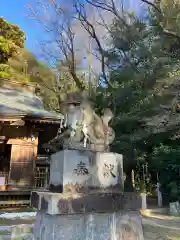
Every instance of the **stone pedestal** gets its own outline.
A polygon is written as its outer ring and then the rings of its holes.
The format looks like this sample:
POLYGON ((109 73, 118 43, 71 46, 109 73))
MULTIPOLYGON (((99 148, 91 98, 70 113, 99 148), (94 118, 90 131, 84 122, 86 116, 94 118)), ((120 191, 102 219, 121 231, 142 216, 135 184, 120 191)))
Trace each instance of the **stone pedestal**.
POLYGON ((112 189, 117 188, 123 192, 123 164, 122 155, 113 153, 106 153, 89 151, 69 150, 64 150, 56 153, 51 156, 50 175, 50 191, 61 192, 87 192, 93 189, 112 189))
POLYGON ((137 240, 143 240, 141 217, 139 211, 141 207, 141 196, 134 193, 123 193, 123 170, 122 155, 111 153, 104 153, 87 151, 69 150, 65 150, 52 155, 51 161, 50 178, 50 189, 42 192, 32 192, 31 199, 31 205, 38 209, 38 213, 34 230, 34 240, 38 239, 47 240, 86 240, 84 239, 93 240, 105 239, 110 240, 124 240, 128 239, 137 240))
POLYGON ((99 239, 108 240, 144 240, 142 232, 141 220, 139 216, 130 211, 128 214, 122 212, 112 213, 99 213, 68 215, 46 215, 40 212, 38 212, 36 224, 34 230, 34 239, 51 240, 101 240, 99 239))

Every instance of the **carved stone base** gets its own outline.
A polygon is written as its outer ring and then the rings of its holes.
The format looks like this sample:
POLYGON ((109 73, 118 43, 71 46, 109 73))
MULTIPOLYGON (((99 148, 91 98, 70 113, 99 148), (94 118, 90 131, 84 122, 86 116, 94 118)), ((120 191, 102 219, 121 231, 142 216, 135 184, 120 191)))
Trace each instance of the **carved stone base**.
POLYGON ((63 150, 51 155, 50 174, 50 191, 63 193, 66 192, 80 192, 84 193, 94 189, 98 190, 105 189, 105 190, 112 189, 118 189, 119 191, 123 191, 124 180, 123 175, 123 166, 122 155, 110 152, 106 153, 89 151, 75 150, 63 150))
POLYGON ((107 152, 109 151, 109 147, 106 146, 102 144, 93 144, 88 143, 86 144, 88 145, 84 146, 83 142, 76 142, 72 141, 69 139, 64 139, 63 142, 62 147, 63 149, 76 150, 81 150, 86 151, 84 150, 90 151, 107 152))
POLYGON ((94 240, 105 239, 128 240, 128 239, 135 240, 144 240, 142 228, 141 217, 139 211, 141 204, 141 200, 140 195, 133 193, 124 193, 111 190, 108 192, 100 192, 92 191, 87 194, 66 194, 46 192, 32 192, 31 199, 31 206, 39 209, 36 220, 33 233, 34 240, 40 240, 38 239, 48 240, 52 239, 57 240, 81 240, 90 239, 94 240))
POLYGON ((89 193, 79 193, 74 194, 70 193, 63 194, 59 193, 45 192, 32 192, 31 199, 31 206, 45 212, 52 215, 61 214, 77 214, 82 213, 101 212, 108 213, 106 212, 127 211, 138 211, 141 207, 141 198, 139 194, 133 193, 123 193, 116 190, 103 191, 99 192, 91 190, 89 193))
POLYGON ((124 240, 144 240, 141 219, 141 215, 137 212, 127 212, 105 213, 92 213, 88 214, 68 215, 60 215, 52 216, 41 211, 37 213, 36 223, 33 230, 33 234, 34 240, 40 240, 38 239, 49 240, 51 239, 56 240, 83 240, 87 239, 96 240, 104 239, 111 240, 109 239, 124 240))
POLYGON ((59 141, 43 144, 43 148, 48 149, 54 153, 59 151, 63 149, 67 150, 79 150, 86 151, 84 150, 90 151, 107 152, 109 152, 109 147, 106 146, 102 144, 92 144, 88 143, 86 144, 88 145, 84 146, 83 142, 78 142, 72 141, 69 139, 60 139, 59 141))
POLYGON ((91 150, 90 147, 90 146, 88 143, 86 147, 85 148, 82 142, 78 142, 72 141, 69 139, 65 139, 64 138, 63 143, 62 145, 63 149, 68 150, 66 149, 71 150, 80 150, 84 151, 87 150, 91 150))

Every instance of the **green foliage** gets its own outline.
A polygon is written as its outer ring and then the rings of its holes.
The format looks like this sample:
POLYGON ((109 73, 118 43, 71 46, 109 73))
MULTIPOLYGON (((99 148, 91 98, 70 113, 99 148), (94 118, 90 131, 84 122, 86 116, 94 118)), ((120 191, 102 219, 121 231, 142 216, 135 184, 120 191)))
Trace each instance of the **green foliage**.
POLYGON ((166 74, 165 70, 162 63, 159 59, 155 57, 158 53, 161 55, 161 50, 157 51, 158 46, 155 46, 152 40, 154 37, 151 31, 144 23, 132 16, 130 16, 131 26, 127 29, 120 21, 116 20, 114 24, 112 33, 113 41, 113 47, 109 54, 109 65, 115 65, 114 69, 110 71, 110 81, 113 86, 115 86, 114 89, 108 88, 103 91, 101 87, 99 90, 99 94, 98 98, 104 102, 103 107, 108 106, 114 110, 115 114, 115 120, 113 121, 113 125, 117 133, 116 140, 113 146, 113 150, 123 153, 126 157, 132 161, 135 157, 134 151, 136 143, 144 138, 148 134, 145 129, 146 118, 153 115, 157 114, 157 109, 156 109, 158 98, 154 99, 153 91, 158 79, 166 74), (129 47, 124 48, 124 44, 129 47))
POLYGON ((154 171, 159 173, 159 178, 161 185, 161 189, 163 194, 169 196, 171 201, 177 200, 180 196, 180 148, 178 144, 173 146, 166 145, 162 144, 160 144, 160 146, 154 148, 152 155, 152 157, 151 166, 154 171))
POLYGON ((6 61, 4 60, 7 59, 10 53, 10 50, 9 45, 5 38, 2 36, 0 36, 0 49, 1 57, 0 61, 2 62, 6 61))
MULTIPOLYGON (((103 108, 109 106, 114 112, 115 116, 112 125, 116 133, 116 139, 112 145, 111 150, 124 154, 124 163, 125 171, 129 174, 131 169, 136 169, 136 178, 137 188, 142 191, 146 184, 146 190, 150 180, 153 184, 157 182, 155 171, 160 172, 162 166, 158 163, 153 169, 151 164, 154 160, 156 155, 156 162, 161 162, 165 153, 159 149, 159 153, 155 155, 155 147, 162 143, 169 148, 171 153, 167 155, 168 161, 164 161, 163 169, 168 168, 171 161, 174 167, 165 172, 165 169, 161 173, 165 176, 170 173, 169 177, 162 177, 161 182, 164 194, 169 194, 173 197, 177 197, 177 173, 179 170, 178 160, 179 154, 179 149, 174 150, 174 143, 173 136, 179 131, 180 121, 178 108, 179 104, 179 99, 178 95, 179 89, 179 56, 180 42, 178 38, 172 34, 167 34, 167 27, 161 23, 168 17, 166 11, 171 11, 171 1, 166 1, 170 6, 163 10, 163 15, 156 11, 151 9, 145 21, 139 19, 135 16, 126 14, 127 25, 122 21, 116 18, 111 28, 112 42, 112 49, 107 53, 110 79, 110 86, 98 88, 97 97, 97 109, 99 112, 103 108), (151 173, 147 172, 142 180, 142 167, 147 162, 151 168, 151 173)), ((175 35, 179 34, 178 26, 173 26, 175 23, 173 19, 171 29, 169 24, 169 31, 176 31, 175 35)), ((162 7, 158 1, 156 1, 157 7, 162 7)), ((176 11, 180 9, 178 4, 176 11)), ((176 25, 178 19, 176 17, 176 25)), ((160 2, 165 4, 165 1, 160 2)))
POLYGON ((5 19, 1 18, 0 19, 0 63, 4 63, 7 62, 9 58, 13 56, 13 54, 17 53, 19 48, 23 48, 24 46, 25 37, 23 32, 22 32, 18 26, 14 25, 11 24, 3 20, 5 19))
POLYGON ((158 12, 154 10, 154 15, 159 21, 159 23, 158 23, 164 32, 169 33, 175 34, 179 35, 180 29, 179 24, 180 16, 179 12, 180 6, 180 2, 176 0, 164 0, 160 1, 158 0, 154 0, 155 3, 160 12, 158 12))
POLYGON ((13 59, 19 58, 24 47, 25 36, 18 26, 11 24, 7 22, 2 18, 0 18, 0 78, 4 78, 23 82, 29 82, 29 79, 22 69, 22 65, 25 64, 20 60, 22 59, 18 59, 18 63, 21 68, 21 69, 14 68, 13 64, 10 64, 14 61, 13 59))

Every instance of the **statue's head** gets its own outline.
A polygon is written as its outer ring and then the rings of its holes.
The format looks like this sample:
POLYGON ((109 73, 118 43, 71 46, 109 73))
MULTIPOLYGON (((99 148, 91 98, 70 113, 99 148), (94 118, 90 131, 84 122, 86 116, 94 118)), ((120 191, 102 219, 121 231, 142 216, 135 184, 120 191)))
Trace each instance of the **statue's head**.
POLYGON ((81 104, 82 100, 82 98, 81 93, 77 92, 73 92, 73 93, 68 94, 66 100, 66 104, 71 105, 75 105, 76 106, 81 104))

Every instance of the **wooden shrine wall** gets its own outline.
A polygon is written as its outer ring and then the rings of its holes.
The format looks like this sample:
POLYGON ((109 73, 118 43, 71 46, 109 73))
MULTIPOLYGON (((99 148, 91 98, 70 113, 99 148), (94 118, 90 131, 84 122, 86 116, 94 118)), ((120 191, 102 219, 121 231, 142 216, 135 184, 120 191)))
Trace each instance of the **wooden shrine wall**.
POLYGON ((11 126, 5 126, 3 129, 2 134, 4 134, 7 138, 8 139, 7 144, 11 144, 11 150, 10 169, 9 174, 8 185, 10 185, 16 187, 31 187, 33 183, 34 175, 34 162, 37 156, 38 138, 38 132, 32 131, 34 130, 30 127, 24 126, 19 127, 11 126))
POLYGON ((34 150, 32 145, 24 145, 18 144, 20 145, 12 145, 11 154, 10 168, 9 175, 9 179, 8 184, 12 186, 30 186, 33 184, 34 168, 34 150))

